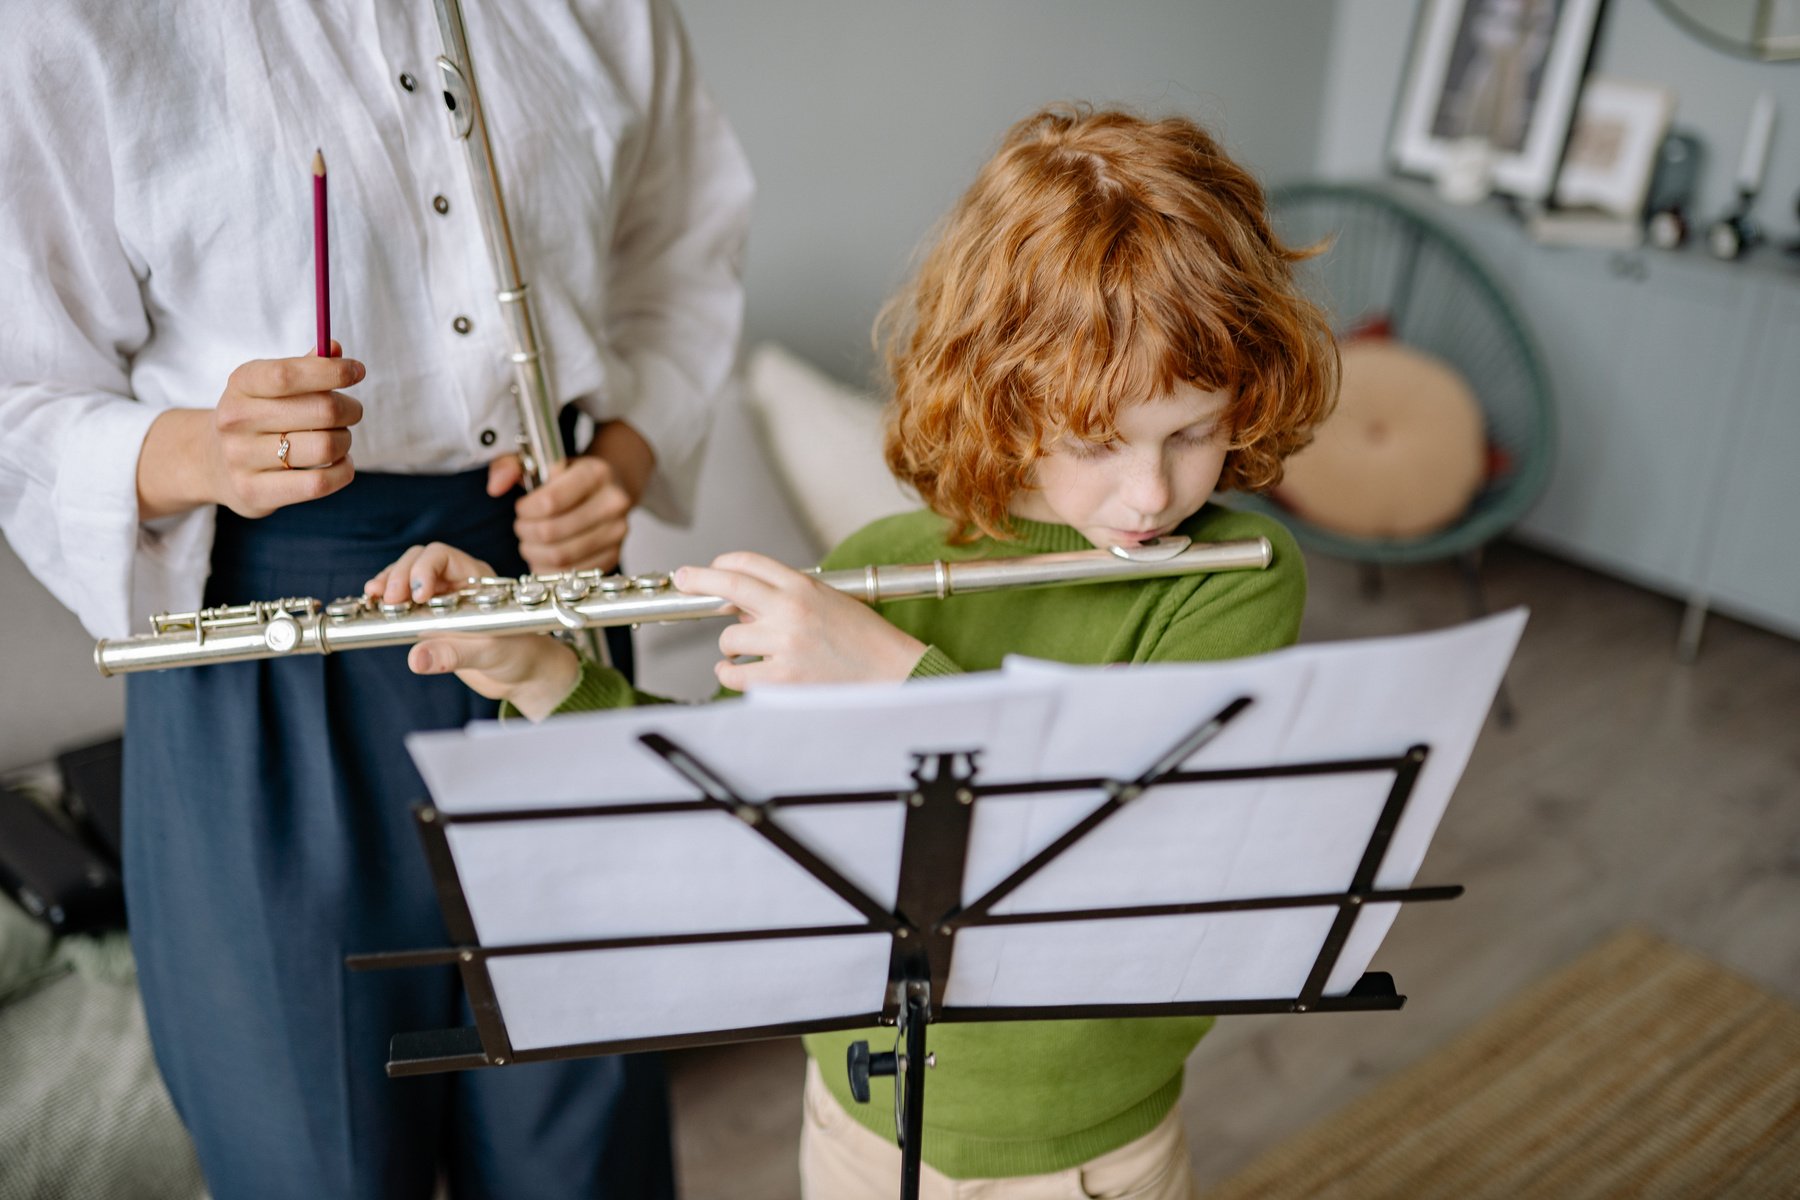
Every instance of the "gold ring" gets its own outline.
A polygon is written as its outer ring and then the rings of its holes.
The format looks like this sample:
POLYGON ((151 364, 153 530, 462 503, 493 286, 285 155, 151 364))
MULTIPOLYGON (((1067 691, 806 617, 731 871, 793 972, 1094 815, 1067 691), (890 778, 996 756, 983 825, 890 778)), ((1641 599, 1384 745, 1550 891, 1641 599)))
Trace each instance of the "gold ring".
POLYGON ((291 465, 288 460, 291 449, 291 443, 288 435, 284 433, 280 437, 276 452, 278 461, 284 469, 291 469, 291 465))

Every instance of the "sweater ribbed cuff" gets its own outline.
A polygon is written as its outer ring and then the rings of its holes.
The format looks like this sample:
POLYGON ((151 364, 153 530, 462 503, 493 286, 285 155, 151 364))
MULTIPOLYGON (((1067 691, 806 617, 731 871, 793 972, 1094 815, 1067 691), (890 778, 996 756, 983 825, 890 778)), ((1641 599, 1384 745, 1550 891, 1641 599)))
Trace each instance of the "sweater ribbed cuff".
MULTIPOLYGON (((610 666, 584 659, 581 666, 581 672, 573 689, 552 711, 550 715, 629 707, 635 703, 632 687, 622 674, 610 666)), ((523 715, 510 701, 502 701, 498 718, 502 723, 523 715)))
POLYGON ((929 645, 910 673, 909 679, 915 679, 959 675, 965 673, 963 668, 935 645, 929 645))
POLYGON ((631 707, 635 704, 634 691, 629 681, 616 668, 584 658, 580 676, 574 688, 554 709, 552 715, 631 707))

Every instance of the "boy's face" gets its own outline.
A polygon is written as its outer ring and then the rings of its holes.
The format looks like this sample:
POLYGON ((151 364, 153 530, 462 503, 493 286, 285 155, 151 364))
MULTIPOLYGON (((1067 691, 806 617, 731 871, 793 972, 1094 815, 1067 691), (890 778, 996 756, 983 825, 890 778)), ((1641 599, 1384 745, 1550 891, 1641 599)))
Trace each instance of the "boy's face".
POLYGON ((1035 487, 1016 496, 1010 508, 1015 516, 1073 526, 1097 547, 1138 544, 1170 532, 1205 504, 1217 485, 1227 453, 1229 436, 1219 425, 1231 398, 1224 392, 1209 392, 1184 382, 1166 394, 1122 405, 1117 415, 1118 440, 1102 446, 1063 435, 1035 465, 1035 487))

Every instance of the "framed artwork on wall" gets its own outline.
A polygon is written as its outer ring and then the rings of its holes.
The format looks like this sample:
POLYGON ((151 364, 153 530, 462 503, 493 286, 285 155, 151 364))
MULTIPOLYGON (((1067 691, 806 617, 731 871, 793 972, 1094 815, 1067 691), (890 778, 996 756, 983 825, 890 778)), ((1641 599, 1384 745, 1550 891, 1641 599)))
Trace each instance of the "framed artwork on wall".
POLYGON ((1537 202, 1549 197, 1571 126, 1603 0, 1424 0, 1394 124, 1391 152, 1396 167, 1403 172, 1438 178, 1467 158, 1471 146, 1480 147, 1493 189, 1537 202))
POLYGON ((1588 80, 1579 103, 1576 121, 1563 159, 1555 190, 1555 202, 1562 207, 1591 207, 1634 220, 1642 214, 1654 166, 1675 107, 1675 96, 1668 88, 1596 76, 1588 80))

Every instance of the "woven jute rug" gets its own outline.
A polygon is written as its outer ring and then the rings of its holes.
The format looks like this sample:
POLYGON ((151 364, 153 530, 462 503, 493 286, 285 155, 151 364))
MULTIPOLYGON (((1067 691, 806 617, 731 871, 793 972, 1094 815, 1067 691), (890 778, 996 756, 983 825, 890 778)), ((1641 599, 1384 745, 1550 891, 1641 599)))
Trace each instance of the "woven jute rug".
POLYGON ((1546 1198, 1634 1197, 1649 1200, 1724 1197, 1800 1198, 1800 1010, 1699 956, 1642 932, 1627 930, 1526 991, 1466 1033, 1329 1120, 1276 1147, 1206 1196, 1208 1200, 1546 1198))

